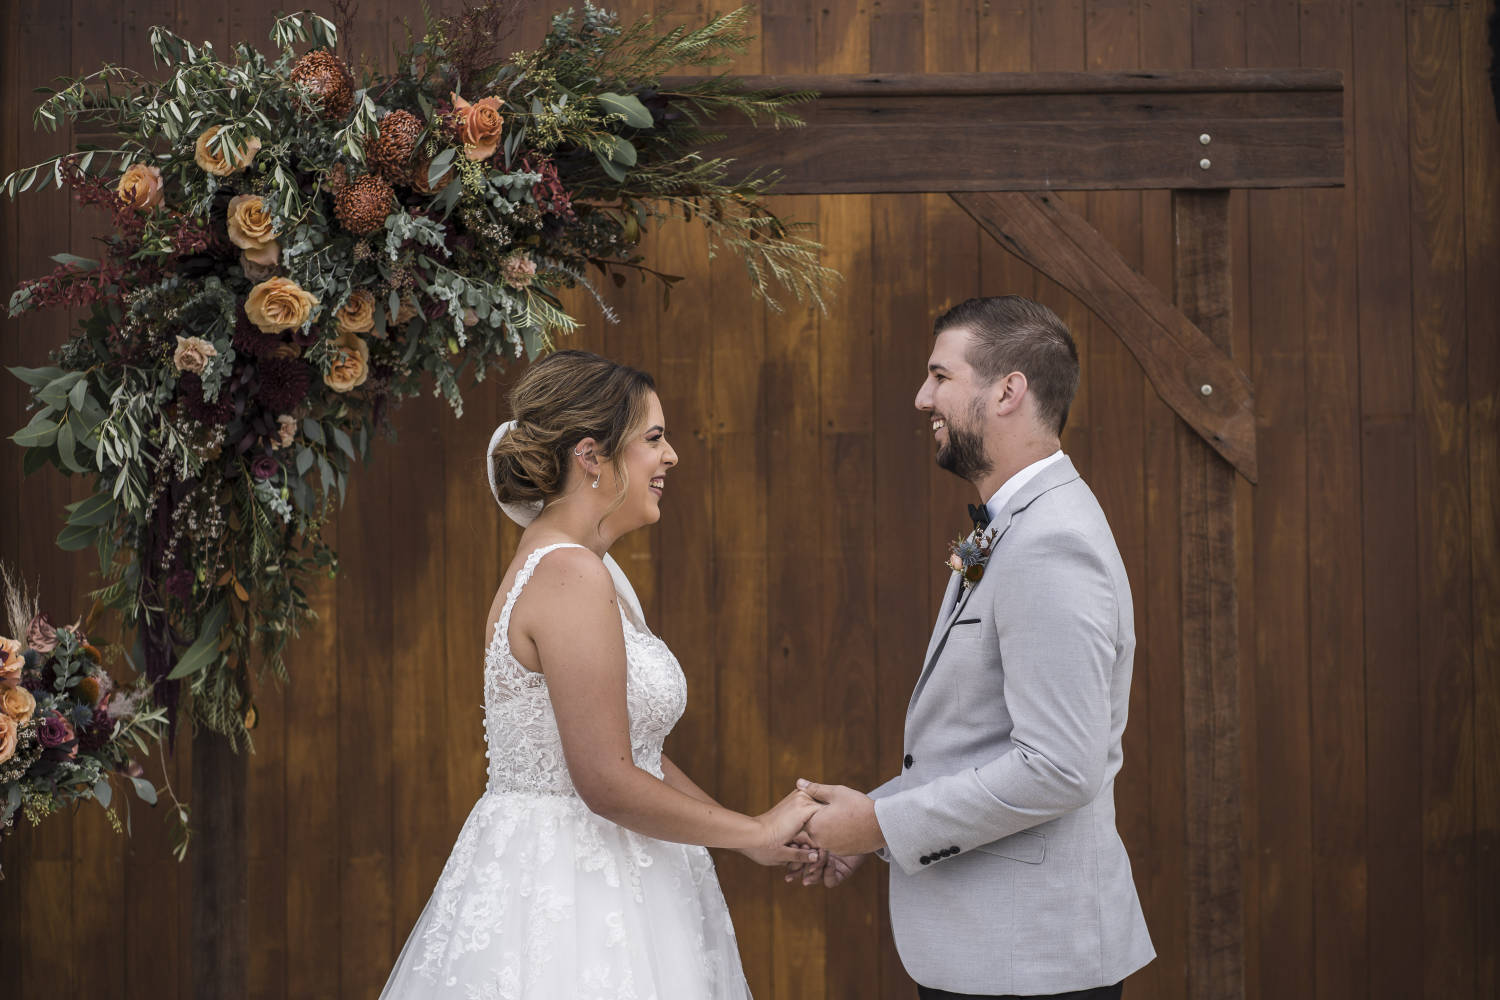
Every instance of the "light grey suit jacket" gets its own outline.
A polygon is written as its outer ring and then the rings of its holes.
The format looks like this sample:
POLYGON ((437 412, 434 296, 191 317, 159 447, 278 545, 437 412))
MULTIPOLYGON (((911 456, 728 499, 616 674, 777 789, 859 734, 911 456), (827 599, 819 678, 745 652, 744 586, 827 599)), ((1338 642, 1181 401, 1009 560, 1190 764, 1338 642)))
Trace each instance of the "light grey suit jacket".
POLYGON ((1114 781, 1121 764, 1135 641, 1130 588, 1111 530, 1093 494, 1066 457, 1043 469, 1020 489, 989 528, 993 549, 981 581, 965 590, 953 576, 906 716, 903 771, 871 793, 887 846, 881 855, 891 863, 890 909, 895 940, 905 968, 922 985, 955 992, 985 994, 1051 994, 1115 984, 1154 958, 1126 852, 1115 826, 1114 781))

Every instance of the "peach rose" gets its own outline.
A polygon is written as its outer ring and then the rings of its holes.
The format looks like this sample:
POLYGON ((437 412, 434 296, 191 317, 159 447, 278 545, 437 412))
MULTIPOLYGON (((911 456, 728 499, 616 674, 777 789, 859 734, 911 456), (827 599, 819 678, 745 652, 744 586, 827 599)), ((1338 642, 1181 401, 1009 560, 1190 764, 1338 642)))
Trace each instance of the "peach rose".
POLYGON ((0 637, 0 688, 13 688, 19 685, 21 673, 25 660, 21 654, 21 643, 13 639, 0 637))
POLYGON ((363 384, 368 376, 370 351, 367 342, 353 334, 343 334, 334 342, 330 370, 323 376, 326 385, 338 392, 347 392, 363 384))
POLYGON ((273 441, 272 449, 281 449, 290 446, 294 440, 298 425, 296 418, 290 415, 283 414, 277 417, 277 427, 273 441))
POLYGON ((218 352, 212 343, 198 337, 188 337, 176 336, 177 344, 173 359, 175 367, 180 372, 202 373, 206 367, 210 358, 217 356, 218 352))
POLYGON ((5 714, 0 714, 0 764, 4 764, 14 756, 16 749, 18 737, 18 725, 16 720, 5 714))
POLYGON ((504 120, 500 113, 500 100, 496 97, 486 97, 472 104, 453 92, 451 96, 457 118, 459 135, 465 146, 465 156, 471 160, 483 160, 493 155, 499 145, 504 120))
POLYGON ((319 302, 318 298, 305 290, 288 278, 273 277, 255 286, 250 292, 245 304, 246 316, 264 333, 278 333, 300 328, 307 323, 319 302))
POLYGON ((147 210, 155 208, 164 201, 163 181, 161 173, 157 167, 144 164, 133 164, 122 175, 117 188, 117 193, 121 200, 138 210, 147 210))
POLYGON ((243 250, 242 259, 263 267, 273 266, 279 261, 279 246, 275 237, 274 222, 261 195, 238 195, 230 200, 228 208, 228 235, 232 243, 243 250))
POLYGON ((201 133, 195 144, 195 161, 200 168, 216 176, 227 176, 249 165, 261 146, 261 140, 256 137, 249 137, 239 140, 239 156, 236 162, 230 163, 224 155, 211 147, 211 143, 220 130, 221 126, 213 126, 201 133))
POLYGON ((0 712, 15 720, 19 725, 30 721, 33 716, 36 706, 34 697, 29 690, 23 687, 7 688, 0 696, 0 712))
POLYGON ((375 300, 372 293, 364 289, 360 289, 353 292, 346 303, 335 314, 337 331, 341 334, 364 333, 371 331, 374 327, 374 316, 375 300))

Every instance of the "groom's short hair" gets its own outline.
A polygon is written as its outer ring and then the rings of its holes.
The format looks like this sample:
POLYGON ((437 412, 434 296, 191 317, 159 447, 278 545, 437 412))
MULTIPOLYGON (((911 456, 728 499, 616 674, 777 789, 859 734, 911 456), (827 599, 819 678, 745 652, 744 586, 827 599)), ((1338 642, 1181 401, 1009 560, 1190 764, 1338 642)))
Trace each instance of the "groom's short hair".
POLYGON ((1025 375, 1030 392, 1036 399, 1038 416, 1059 435, 1065 426, 1070 406, 1078 387, 1080 371, 1077 347, 1065 323, 1047 306, 1018 295, 966 299, 940 315, 934 323, 934 336, 953 327, 966 327, 973 333, 967 359, 984 385, 990 384, 1016 370, 1025 375))

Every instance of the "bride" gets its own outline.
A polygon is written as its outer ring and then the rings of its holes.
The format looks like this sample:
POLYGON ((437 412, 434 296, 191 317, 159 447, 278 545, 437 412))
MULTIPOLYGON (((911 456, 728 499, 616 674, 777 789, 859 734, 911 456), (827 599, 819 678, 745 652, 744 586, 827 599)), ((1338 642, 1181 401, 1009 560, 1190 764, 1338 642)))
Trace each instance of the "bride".
POLYGON ((733 930, 707 847, 733 848, 768 866, 810 859, 806 848, 789 846, 818 805, 800 791, 753 818, 721 806, 661 752, 664 740, 687 704, 684 674, 667 646, 646 628, 632 590, 605 553, 625 533, 658 521, 667 472, 677 463, 651 376, 584 351, 559 351, 533 365, 510 394, 514 420, 497 431, 488 454, 492 490, 509 515, 529 524, 493 603, 485 633, 484 688, 488 781, 390 975, 381 997, 693 1000, 748 997, 733 930))

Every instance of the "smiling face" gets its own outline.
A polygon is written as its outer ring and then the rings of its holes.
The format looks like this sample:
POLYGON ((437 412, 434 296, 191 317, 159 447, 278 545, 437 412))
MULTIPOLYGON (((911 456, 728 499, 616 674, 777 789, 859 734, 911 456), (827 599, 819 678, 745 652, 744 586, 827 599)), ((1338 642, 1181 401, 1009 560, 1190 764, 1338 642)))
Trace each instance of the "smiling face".
POLYGON ((667 440, 664 417, 659 398, 654 391, 647 394, 646 416, 642 425, 627 435, 621 447, 618 462, 611 466, 620 470, 615 491, 623 480, 625 494, 619 507, 609 517, 627 531, 642 525, 655 523, 660 517, 660 503, 666 484, 666 474, 678 461, 678 455, 667 440))
POLYGON ((929 359, 927 377, 916 396, 915 407, 930 416, 938 466, 974 483, 992 469, 992 462, 985 449, 986 404, 989 386, 983 384, 967 359, 971 341, 970 331, 962 326, 945 329, 935 337, 933 350, 929 359))

